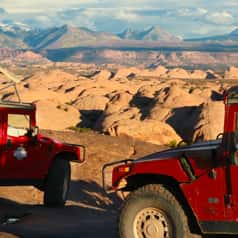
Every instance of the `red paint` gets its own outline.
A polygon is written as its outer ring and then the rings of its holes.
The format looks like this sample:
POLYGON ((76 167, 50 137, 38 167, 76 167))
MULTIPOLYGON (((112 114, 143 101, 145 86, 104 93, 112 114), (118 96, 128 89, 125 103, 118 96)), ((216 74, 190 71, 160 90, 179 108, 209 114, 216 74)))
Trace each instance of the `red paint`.
POLYGON ((1 152, 0 163, 0 179, 14 180, 29 179, 44 179, 47 175, 52 162, 56 155, 63 152, 69 152, 75 154, 78 162, 83 162, 83 158, 80 157, 80 149, 78 146, 74 146, 57 142, 50 138, 45 137, 40 134, 37 135, 36 138, 26 135, 20 136, 7 136, 8 122, 8 114, 21 114, 29 116, 30 120, 30 128, 36 127, 36 108, 33 103, 31 108, 7 107, 1 107, 0 103, 0 148, 1 152), (14 157, 14 153, 19 147, 23 147, 27 153, 27 157, 23 160, 19 160, 14 157))
POLYGON ((231 164, 230 158, 234 152, 237 156, 237 151, 234 150, 234 133, 238 133, 238 126, 236 125, 238 114, 238 98, 232 101, 228 91, 224 98, 225 107, 224 130, 224 135, 221 142, 214 146, 211 145, 205 146, 184 147, 183 150, 171 150, 168 152, 163 152, 156 155, 146 157, 140 160, 136 160, 130 164, 131 168, 129 173, 118 173, 119 167, 114 168, 112 186, 117 191, 117 186, 122 178, 128 179, 130 177, 136 175, 147 175, 168 176, 178 183, 183 194, 186 200, 198 222, 207 221, 238 222, 238 165, 231 164), (181 166, 180 159, 185 156, 189 162, 193 173, 196 179, 192 180, 181 166))

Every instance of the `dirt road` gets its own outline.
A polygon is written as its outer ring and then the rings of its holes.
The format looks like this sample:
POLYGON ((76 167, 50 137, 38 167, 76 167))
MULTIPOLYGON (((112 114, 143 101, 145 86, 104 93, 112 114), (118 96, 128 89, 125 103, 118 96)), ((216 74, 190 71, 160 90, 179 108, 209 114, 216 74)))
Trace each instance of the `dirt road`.
POLYGON ((93 133, 52 132, 48 131, 44 131, 43 133, 58 140, 87 145, 87 162, 83 165, 75 164, 71 164, 72 174, 72 179, 69 197, 66 208, 60 209, 47 209, 42 206, 42 192, 32 187, 0 187, 0 237, 17 237, 21 238, 30 237, 85 237, 89 238, 98 237, 103 237, 107 238, 116 237, 114 228, 117 211, 120 206, 120 200, 117 196, 108 197, 103 191, 101 185, 101 169, 104 163, 117 160, 125 159, 131 157, 144 155, 162 148, 154 145, 136 141, 129 138, 124 138, 110 137, 93 133), (20 218, 20 220, 14 224, 6 224, 7 218, 20 218))
MULTIPOLYGON (((2 218, 0 229, 3 233, 4 237, 27 237, 31 238, 53 237, 85 237, 89 238, 98 237, 103 237, 107 238, 116 237, 114 228, 116 215, 116 208, 112 205, 108 205, 101 201, 101 203, 95 204, 95 199, 87 194, 88 190, 82 191, 82 190, 78 192, 79 197, 77 197, 71 193, 67 207, 60 209, 47 209, 39 205, 28 205, 16 203, 12 201, 4 199, 0 199, 0 207, 2 218), (8 217, 20 217, 23 216, 20 221, 14 224, 4 224, 8 217), (84 202, 81 205, 78 199, 84 202)), ((98 189, 97 185, 78 181, 76 184, 72 184, 72 191, 77 191, 77 187, 85 186, 93 190, 98 189)))
POLYGON ((50 237, 67 238, 75 237, 80 238, 93 238, 97 237, 110 238, 117 237, 115 227, 117 214, 121 201, 116 195, 109 196, 104 193, 101 186, 101 168, 104 163, 115 160, 123 159, 131 157, 138 157, 163 149, 153 144, 147 144, 127 138, 119 138, 109 137, 92 133, 86 134, 51 132, 43 132, 59 140, 87 145, 87 161, 84 165, 72 164, 72 179, 69 199, 65 208, 57 209, 43 208, 42 203, 43 193, 32 187, 0 187, 0 237, 19 238, 46 238, 50 237), (19 219, 15 224, 9 224, 7 223, 15 220, 9 220, 9 218, 19 219))

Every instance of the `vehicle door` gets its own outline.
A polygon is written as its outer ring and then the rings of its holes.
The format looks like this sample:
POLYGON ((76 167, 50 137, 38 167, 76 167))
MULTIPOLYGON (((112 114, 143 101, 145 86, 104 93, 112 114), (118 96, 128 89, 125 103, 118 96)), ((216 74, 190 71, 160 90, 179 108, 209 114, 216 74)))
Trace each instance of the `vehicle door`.
POLYGON ((232 137, 234 141, 234 145, 231 152, 231 156, 228 164, 229 164, 227 168, 227 176, 228 184, 227 195, 228 201, 227 212, 229 212, 229 210, 232 210, 233 218, 234 221, 238 221, 238 107, 234 105, 233 119, 234 117, 234 136, 232 137))
POLYGON ((0 177, 8 179, 23 179, 36 178, 39 176, 38 169, 41 164, 42 154, 38 144, 36 138, 32 136, 31 129, 31 114, 23 113, 6 113, 6 119, 7 123, 5 148, 3 152, 4 155, 2 159, 0 177))

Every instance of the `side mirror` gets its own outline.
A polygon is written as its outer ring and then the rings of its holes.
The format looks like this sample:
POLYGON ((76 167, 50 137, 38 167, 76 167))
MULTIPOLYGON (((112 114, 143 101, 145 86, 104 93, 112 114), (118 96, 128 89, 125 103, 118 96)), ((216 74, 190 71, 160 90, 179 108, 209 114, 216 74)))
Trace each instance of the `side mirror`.
POLYGON ((32 132, 31 136, 34 137, 36 137, 38 135, 39 131, 39 127, 38 126, 34 126, 36 127, 31 128, 32 132))
POLYGON ((230 157, 229 160, 231 165, 238 165, 238 158, 236 154, 237 153, 233 153, 230 157))
POLYGON ((227 138, 229 153, 229 164, 234 165, 238 165, 238 153, 237 155, 238 149, 238 135, 235 131, 234 133, 229 133, 227 138))
POLYGON ((238 145, 238 134, 236 131, 233 135, 233 141, 236 149, 237 151, 238 145))

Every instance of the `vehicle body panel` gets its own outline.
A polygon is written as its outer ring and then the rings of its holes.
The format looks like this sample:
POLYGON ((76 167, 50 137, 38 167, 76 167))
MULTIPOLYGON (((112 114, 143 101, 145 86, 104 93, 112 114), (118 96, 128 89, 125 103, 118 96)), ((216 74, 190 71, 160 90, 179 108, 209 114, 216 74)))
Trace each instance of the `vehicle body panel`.
MULTIPOLYGON (((225 107, 224 130, 222 140, 217 140, 199 143, 196 143, 190 146, 186 146, 155 153, 133 161, 128 164, 119 165, 113 168, 112 181, 112 188, 114 191, 132 189, 128 184, 133 176, 142 175, 146 179, 151 175, 157 175, 157 177, 153 177, 155 184, 158 177, 165 177, 172 178, 178 186, 185 203, 185 207, 191 211, 202 233, 225 234, 238 234, 238 188, 237 184, 238 178, 238 86, 231 97, 227 93, 224 98, 225 107)), ((171 192, 173 193, 175 189, 172 183, 171 192)), ((163 184, 163 180, 157 180, 161 182, 158 182, 163 184)))
POLYGON ((34 104, 8 103, 4 104, 0 104, 0 170, 0 184, 3 185, 5 180, 7 184, 14 183, 19 184, 21 179, 26 185, 31 180, 44 180, 46 177, 53 160, 61 153, 66 153, 73 156, 69 158, 72 161, 79 162, 83 162, 86 156, 81 157, 81 147, 84 152, 84 146, 83 148, 79 145, 72 145, 59 142, 39 134, 32 136, 26 134, 18 136, 13 136, 8 134, 9 126, 8 119, 9 121, 9 115, 20 115, 29 117, 29 130, 36 127, 36 108, 34 104))

